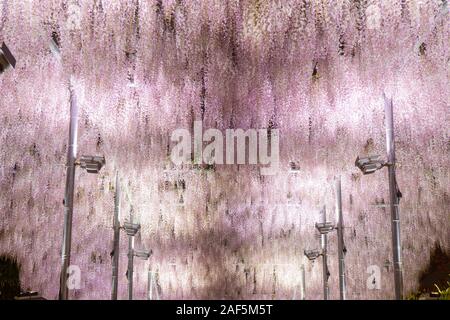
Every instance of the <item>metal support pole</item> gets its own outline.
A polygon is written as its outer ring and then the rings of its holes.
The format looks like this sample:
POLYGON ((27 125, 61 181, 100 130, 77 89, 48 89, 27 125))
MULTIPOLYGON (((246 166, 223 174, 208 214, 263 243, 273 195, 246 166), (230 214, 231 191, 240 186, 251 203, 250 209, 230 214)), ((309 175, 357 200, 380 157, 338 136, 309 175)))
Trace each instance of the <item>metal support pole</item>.
MULTIPOLYGON (((327 234, 322 234, 321 237, 322 256, 323 262, 323 288, 324 300, 328 300, 329 296, 328 277, 327 256, 327 234)), ((326 208, 324 205, 322 212, 322 222, 325 223, 326 221, 326 208)))
POLYGON ((153 300, 153 288, 155 292, 155 298, 156 300, 160 300, 160 298, 157 284, 155 279, 158 272, 156 269, 156 271, 152 271, 151 267, 149 267, 148 276, 148 300, 153 300))
POLYGON ((115 207, 113 225, 114 234, 113 245, 113 250, 112 273, 112 285, 111 300, 117 300, 118 280, 119 259, 120 243, 120 222, 119 218, 120 214, 120 189, 118 173, 116 173, 115 192, 115 207))
POLYGON ((338 242, 338 248, 339 270, 339 276, 340 300, 346 300, 346 284, 345 271, 344 254, 345 256, 344 249, 344 226, 342 210, 341 182, 341 178, 339 176, 336 182, 336 206, 338 222, 337 228, 338 242))
POLYGON ((66 181, 64 201, 64 219, 63 242, 61 254, 62 259, 61 264, 60 284, 59 297, 60 300, 64 300, 68 299, 68 289, 67 282, 68 276, 67 272, 70 264, 71 246, 72 222, 75 172, 77 148, 77 133, 78 111, 77 101, 74 87, 71 79, 69 84, 70 96, 70 117, 69 138, 67 158, 67 166, 66 181))
POLYGON ((134 253, 134 236, 129 236, 129 243, 128 262, 128 296, 129 300, 132 300, 133 294, 133 273, 134 253))
POLYGON ((393 106, 392 99, 388 99, 384 94, 385 108, 386 130, 386 142, 388 163, 389 186, 391 219, 393 256, 394 266, 395 298, 399 300, 403 299, 403 272, 401 252, 400 224, 399 209, 399 200, 395 172, 395 148, 393 122, 393 106))
POLYGON ((152 300, 152 271, 150 267, 147 274, 148 278, 147 283, 148 281, 147 287, 148 285, 147 292, 147 300, 152 300))
POLYGON ((301 289, 300 298, 301 300, 305 300, 306 299, 305 290, 306 292, 305 285, 305 269, 303 264, 301 267, 301 289))

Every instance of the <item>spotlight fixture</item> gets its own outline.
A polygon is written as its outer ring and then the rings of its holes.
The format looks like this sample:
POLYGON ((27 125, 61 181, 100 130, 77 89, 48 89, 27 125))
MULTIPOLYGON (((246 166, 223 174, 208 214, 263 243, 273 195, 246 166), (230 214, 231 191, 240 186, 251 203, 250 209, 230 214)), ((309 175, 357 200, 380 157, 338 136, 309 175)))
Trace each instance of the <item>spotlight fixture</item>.
POLYGON ((134 254, 135 256, 144 260, 146 260, 150 257, 151 253, 151 251, 139 250, 134 250, 134 254))
POLYGON ((3 41, 0 51, 0 74, 2 73, 11 66, 12 66, 14 69, 16 64, 16 60, 4 42, 3 41))
POLYGON ((137 232, 141 229, 141 225, 137 223, 124 222, 123 227, 122 227, 128 235, 132 237, 136 235, 137 232))
POLYGON ((124 222, 123 227, 128 236, 132 236, 136 235, 136 233, 140 230, 141 226, 140 224, 131 223, 127 222, 124 222))
POLYGON ((383 167, 388 165, 388 163, 381 159, 379 155, 369 155, 371 156, 360 158, 359 156, 356 158, 355 165, 356 166, 361 170, 364 175, 373 173, 383 167))
POLYGON ((81 157, 78 162, 79 162, 80 167, 85 169, 89 173, 98 173, 100 170, 105 164, 105 158, 102 156, 81 156, 81 157))
POLYGON ((312 261, 316 259, 320 256, 321 256, 321 252, 319 250, 315 249, 311 250, 304 250, 304 254, 308 259, 312 261))
POLYGON ((315 226, 317 230, 318 230, 320 234, 326 234, 334 230, 335 228, 334 224, 331 222, 324 222, 322 223, 316 223, 315 226))

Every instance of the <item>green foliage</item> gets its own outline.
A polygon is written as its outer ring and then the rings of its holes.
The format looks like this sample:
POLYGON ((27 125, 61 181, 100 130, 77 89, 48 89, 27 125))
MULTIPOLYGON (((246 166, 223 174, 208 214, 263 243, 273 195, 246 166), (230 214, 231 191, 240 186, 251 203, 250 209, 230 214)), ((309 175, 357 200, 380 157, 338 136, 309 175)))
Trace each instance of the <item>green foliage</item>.
POLYGON ((419 292, 412 292, 414 293, 410 293, 406 298, 406 300, 419 300, 420 294, 419 292))
POLYGON ((439 295, 438 298, 440 300, 450 300, 450 283, 448 280, 447 283, 447 288, 441 290, 438 285, 435 284, 435 286, 437 289, 438 290, 437 293, 439 295))
POLYGON ((406 300, 420 300, 421 297, 426 297, 429 295, 430 297, 434 297, 439 300, 450 300, 450 281, 447 281, 446 288, 442 288, 442 289, 437 285, 439 284, 434 284, 434 285, 437 290, 437 291, 428 292, 424 291, 413 292, 409 294, 406 298, 406 300))

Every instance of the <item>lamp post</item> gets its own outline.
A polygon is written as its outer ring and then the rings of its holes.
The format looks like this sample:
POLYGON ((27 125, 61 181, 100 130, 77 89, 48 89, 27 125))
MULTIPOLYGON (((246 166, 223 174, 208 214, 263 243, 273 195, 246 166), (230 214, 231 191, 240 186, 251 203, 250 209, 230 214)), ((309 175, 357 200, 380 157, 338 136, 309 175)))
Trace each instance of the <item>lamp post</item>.
MULTIPOLYGON (((144 250, 135 250, 134 247, 134 237, 132 237, 133 239, 132 250, 132 254, 130 254, 131 258, 135 257, 139 258, 143 260, 148 260, 151 254, 151 252, 144 250)), ((129 279, 129 300, 132 300, 133 280, 133 259, 131 259, 131 264, 129 264, 129 272, 131 269, 131 276, 129 279)))
POLYGON ((67 164, 66 181, 64 201, 64 220, 63 243, 61 257, 62 259, 61 266, 59 300, 66 300, 68 297, 68 291, 67 280, 68 276, 67 271, 70 263, 71 247, 72 224, 73 210, 74 185, 76 156, 77 150, 77 133, 78 111, 78 107, 76 97, 73 86, 72 81, 70 81, 70 115, 69 136, 69 140, 67 158, 67 164))
MULTIPOLYGON (((316 228, 318 229, 321 234, 321 247, 322 251, 323 283, 323 290, 324 300, 328 300, 329 298, 329 288, 328 283, 329 273, 327 263, 327 248, 328 244, 327 233, 330 231, 326 232, 321 232, 322 225, 316 224, 316 228)), ((321 213, 322 213, 322 219, 323 227, 326 227, 327 222, 326 219, 326 207, 324 206, 321 213)))
POLYGON ((120 241, 120 198, 120 189, 118 173, 116 173, 115 190, 115 207, 113 225, 114 236, 113 241, 113 250, 112 273, 112 283, 111 300, 117 300, 118 280, 119 257, 120 245, 119 247, 120 241))
POLYGON ((403 299, 403 272, 401 252, 400 222, 399 211, 399 201, 402 196, 396 181, 395 166, 395 148, 393 122, 393 104, 392 99, 388 99, 384 93, 383 95, 385 110, 386 142, 387 156, 387 161, 381 160, 379 155, 374 155, 362 158, 357 157, 355 164, 363 173, 364 175, 372 173, 386 166, 388 167, 389 187, 390 208, 391 218, 392 245, 394 266, 395 298, 399 300, 403 299))
POLYGON ((127 270, 128 286, 128 296, 129 300, 132 300, 133 284, 133 274, 134 252, 134 237, 139 230, 140 228, 140 224, 134 224, 132 221, 132 215, 130 215, 130 222, 125 222, 124 225, 124 229, 127 234, 129 237, 129 242, 128 240, 129 245, 128 252, 128 266, 127 270))
POLYGON ((340 297, 341 301, 346 299, 346 288, 345 267, 344 256, 345 256, 344 233, 344 226, 342 210, 341 184, 341 179, 339 176, 336 182, 336 208, 338 221, 337 225, 338 247, 339 271, 339 279, 340 297))
POLYGON ((395 292, 396 299, 399 300, 403 299, 403 272, 401 252, 400 224, 399 209, 399 199, 401 195, 397 185, 395 171, 395 147, 394 138, 393 115, 393 105, 392 98, 390 99, 383 95, 385 106, 386 132, 386 143, 388 162, 389 188, 392 236, 392 244, 393 252, 394 270, 395 292))
MULTIPOLYGON (((153 296, 152 294, 153 288, 153 276, 151 268, 149 268, 148 273, 148 287, 147 292, 148 290, 147 296, 147 300, 152 300, 153 296)), ((156 291, 157 293, 157 290, 156 291)))
POLYGON ((68 268, 70 264, 72 229, 73 207, 75 167, 80 164, 80 167, 86 169, 88 173, 98 173, 105 163, 104 157, 90 156, 81 156, 77 161, 76 156, 77 141, 76 143, 77 131, 77 114, 78 110, 75 97, 71 101, 71 115, 67 165, 66 183, 64 205, 64 219, 63 242, 61 256, 62 258, 61 267, 59 299, 64 300, 68 299, 68 288, 67 284, 68 274, 68 268))
POLYGON ((311 261, 315 261, 318 257, 322 256, 323 284, 323 292, 324 300, 329 300, 329 288, 328 283, 329 273, 327 263, 327 233, 335 229, 332 223, 326 221, 326 210, 325 205, 322 211, 321 210, 322 216, 322 223, 316 223, 316 227, 319 231, 321 236, 321 250, 314 249, 312 250, 304 250, 304 255, 311 261))
MULTIPOLYGON (((68 288, 67 284, 68 276, 68 269, 70 265, 72 231, 73 209, 73 205, 75 178, 75 170, 77 165, 84 169, 89 173, 97 174, 105 164, 105 158, 101 156, 82 156, 77 160, 77 135, 78 113, 78 107, 73 76, 69 81, 70 101, 70 113, 69 136, 67 158, 66 182, 65 186, 64 205, 64 214, 63 241, 61 253, 61 272, 60 277, 59 300, 68 300, 68 288)), ((58 51, 54 51, 59 60, 58 51)))
POLYGON ((301 289, 300 298, 301 300, 305 300, 306 299, 306 295, 305 293, 306 289, 305 278, 305 269, 303 264, 302 263, 301 270, 301 289))
POLYGON ((133 279, 134 259, 134 236, 130 236, 129 239, 128 261, 128 270, 127 268, 128 274, 128 299, 132 301, 133 287, 133 279))
POLYGON ((314 260, 321 256, 323 260, 323 290, 324 300, 329 300, 329 291, 328 280, 330 275, 327 262, 328 254, 328 233, 337 230, 338 238, 339 273, 340 295, 340 300, 345 300, 345 293, 346 289, 345 282, 345 264, 344 266, 345 247, 343 237, 343 231, 344 227, 342 215, 341 186, 340 176, 336 181, 336 210, 338 218, 338 223, 336 227, 332 222, 327 221, 326 213, 326 209, 325 205, 321 211, 322 219, 322 223, 316 223, 315 226, 321 237, 321 251, 317 250, 305 250, 305 255, 310 260, 314 260))
POLYGON ((129 237, 128 263, 127 273, 128 283, 128 299, 131 300, 133 299, 133 277, 134 261, 134 257, 137 257, 146 260, 150 257, 151 252, 144 250, 134 250, 134 238, 136 234, 141 228, 140 224, 136 224, 132 222, 132 214, 130 214, 130 222, 125 222, 123 228, 126 232, 129 237))

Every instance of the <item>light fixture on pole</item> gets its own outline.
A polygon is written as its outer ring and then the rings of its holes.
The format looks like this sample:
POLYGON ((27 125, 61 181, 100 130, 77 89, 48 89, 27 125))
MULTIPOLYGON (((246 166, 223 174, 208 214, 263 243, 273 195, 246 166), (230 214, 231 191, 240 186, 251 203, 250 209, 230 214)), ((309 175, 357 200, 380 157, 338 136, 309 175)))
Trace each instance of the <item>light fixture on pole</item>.
POLYGON ((136 234, 140 229, 140 224, 135 224, 131 222, 128 223, 126 222, 123 227, 125 231, 129 237, 128 260, 127 276, 128 280, 128 296, 129 300, 132 300, 133 286, 133 275, 134 253, 134 237, 136 234))
POLYGON ((81 168, 85 169, 89 173, 98 173, 100 170, 105 164, 105 158, 102 156, 88 156, 82 155, 84 156, 81 156, 77 163, 78 164, 79 164, 81 168))
POLYGON ((68 288, 67 284, 68 274, 68 268, 70 264, 71 246, 72 223, 73 213, 74 179, 76 165, 80 165, 80 167, 85 169, 89 173, 93 173, 97 174, 105 163, 105 158, 96 156, 82 156, 79 160, 75 160, 76 152, 76 134, 77 130, 76 126, 77 116, 77 108, 75 103, 74 105, 72 99, 71 116, 69 142, 67 165, 66 187, 64 203, 64 227, 63 236, 62 259, 62 264, 60 280, 60 289, 59 296, 60 300, 64 300, 68 299, 68 288))
POLYGON ((346 251, 343 239, 343 221, 342 216, 341 193, 341 189, 340 178, 338 178, 336 182, 336 209, 338 216, 338 223, 336 227, 332 222, 326 221, 326 209, 325 205, 321 211, 322 215, 322 222, 314 224, 319 233, 321 241, 321 250, 305 250, 304 253, 307 258, 312 261, 316 259, 321 255, 323 259, 323 286, 324 300, 329 300, 329 292, 328 279, 330 275, 328 268, 327 261, 328 256, 327 251, 328 241, 327 234, 335 230, 338 232, 338 244, 339 266, 340 299, 345 301, 345 279, 344 256, 346 251))
POLYGON ((140 259, 144 260, 148 260, 151 254, 151 251, 143 250, 135 250, 134 247, 134 236, 132 236, 131 238, 130 236, 129 250, 129 254, 128 273, 127 271, 128 279, 128 294, 129 300, 132 300, 133 296, 133 289, 134 261, 134 257, 140 258, 140 259))
POLYGON ((136 234, 140 229, 140 224, 133 223, 127 222, 125 222, 122 227, 125 231, 128 236, 135 236, 136 234))
MULTIPOLYGON (((74 188, 75 180, 75 170, 77 165, 84 169, 89 173, 98 173, 105 164, 105 158, 101 156, 83 156, 77 160, 77 141, 78 107, 73 77, 71 76, 69 81, 70 103, 69 141, 68 143, 66 180, 64 200, 64 218, 63 241, 61 255, 61 270, 60 279, 59 300, 68 300, 68 288, 67 284, 68 276, 68 269, 70 265, 72 231, 73 209, 74 188)), ((58 52, 53 51, 60 61, 58 52)), ((54 41, 52 44, 55 45, 54 41)))
POLYGON ((150 258, 151 253, 150 251, 142 250, 134 250, 134 255, 137 257, 142 259, 143 260, 148 260, 149 256, 150 258))
MULTIPOLYGON (((307 250, 306 249, 302 252, 309 261, 314 261, 321 256, 323 256, 323 251, 317 249, 313 249, 307 250)), ((303 267, 302 272, 303 291, 305 288, 305 278, 304 274, 305 270, 303 267)), ((326 280, 324 276, 323 281, 324 285, 326 281, 326 280)), ((326 300, 326 296, 324 296, 325 301, 326 300)))
POLYGON ((371 156, 359 158, 359 155, 355 161, 355 166, 356 166, 361 170, 364 175, 371 174, 387 165, 387 164, 384 160, 380 159, 380 155, 369 155, 371 156))
POLYGON ((393 103, 392 98, 388 99, 384 94, 386 126, 386 140, 387 154, 389 166, 388 167, 389 183, 390 203, 392 234, 392 244, 393 250, 394 270, 395 292, 397 301, 403 299, 403 271, 401 251, 400 223, 399 210, 399 202, 402 195, 397 185, 395 169, 395 146, 394 137, 393 114, 393 103))
POLYGON ((387 161, 380 160, 378 156, 371 156, 364 158, 357 157, 355 164, 364 174, 370 174, 386 166, 388 167, 389 185, 390 208, 391 218, 392 240, 392 244, 394 268, 395 296, 397 300, 403 299, 403 270, 401 252, 400 221, 399 212, 399 202, 402 195, 399 189, 396 181, 395 166, 395 147, 394 138, 393 115, 393 104, 392 99, 388 99, 384 93, 383 95, 385 110, 385 114, 387 161))
POLYGON ((74 184, 75 176, 75 167, 77 148, 77 133, 78 111, 78 106, 72 83, 70 83, 70 115, 69 140, 67 158, 67 165, 66 180, 64 202, 64 218, 63 241, 61 256, 62 260, 61 265, 60 285, 59 296, 59 300, 66 300, 68 297, 68 288, 67 284, 68 272, 68 268, 70 264, 71 246, 72 221, 73 211, 74 184))
POLYGON ((16 64, 16 60, 15 58, 12 54, 9 49, 3 41, 1 48, 0 49, 0 74, 7 70, 11 65, 14 69, 16 64))
MULTIPOLYGON (((120 251, 119 241, 120 237, 120 229, 123 229, 129 237, 128 268, 127 266, 128 290, 128 294, 129 300, 132 300, 133 284, 134 257, 137 257, 146 260, 150 257, 152 251, 138 250, 134 250, 134 237, 139 232, 141 225, 137 223, 133 223, 133 215, 131 210, 130 215, 130 222, 124 222, 122 227, 120 223, 120 192, 121 192, 118 173, 116 173, 115 192, 115 206, 113 226, 114 233, 113 242, 113 250, 111 254, 113 258, 112 265, 112 281, 111 300, 117 300, 118 291, 118 274, 120 251)), ((85 165, 89 167, 89 160, 85 165)), ((95 170, 92 165, 93 170, 95 170)))
POLYGON ((323 265, 323 288, 324 300, 329 300, 329 290, 328 281, 330 274, 328 268, 327 261, 328 255, 327 251, 328 243, 327 234, 333 230, 334 230, 334 225, 330 222, 326 221, 326 207, 324 206, 321 212, 322 214, 322 222, 314 224, 321 235, 321 247, 322 251, 321 253, 323 265))
MULTIPOLYGON (((321 256, 323 256, 323 251, 316 249, 312 249, 306 250, 306 249, 302 252, 309 261, 314 261, 321 256)), ((302 290, 304 290, 305 290, 305 270, 303 266, 302 267, 302 290)), ((326 283, 326 279, 324 275, 323 281, 324 285, 326 283)), ((305 296, 304 295, 304 291, 303 292, 303 300, 305 296)), ((325 301, 326 300, 326 296, 324 296, 325 301)))
POLYGON ((321 235, 327 234, 332 231, 333 231, 335 227, 333 223, 331 222, 325 222, 321 223, 316 223, 315 226, 317 230, 318 230, 321 235))
POLYGON ((321 256, 321 254, 320 250, 314 249, 310 250, 304 250, 304 255, 309 259, 307 260, 313 261, 319 257, 321 256))
POLYGON ((71 114, 68 155, 67 166, 66 187, 64 205, 64 227, 63 236, 62 259, 62 264, 60 280, 60 291, 59 296, 60 300, 64 300, 68 299, 68 288, 67 284, 68 274, 68 268, 70 264, 72 227, 73 209, 74 183, 76 165, 79 165, 89 173, 97 174, 105 163, 105 158, 102 156, 84 156, 75 160, 76 155, 77 117, 77 107, 75 99, 71 99, 71 114))
POLYGON ((305 250, 304 253, 307 258, 312 261, 316 260, 318 257, 322 256, 323 272, 323 288, 324 300, 328 300, 329 296, 329 290, 328 283, 329 273, 327 263, 327 234, 335 229, 334 225, 330 222, 326 221, 326 208, 325 205, 321 211, 322 217, 322 222, 315 224, 316 229, 320 232, 321 246, 321 250, 316 249, 312 250, 305 250))
POLYGON ((134 238, 137 233, 141 228, 140 224, 134 223, 132 221, 132 213, 130 213, 130 222, 124 222, 123 228, 129 237, 128 265, 127 271, 128 285, 128 297, 131 301, 133 297, 133 281, 134 257, 137 257, 146 260, 150 257, 152 251, 140 250, 134 250, 134 238))

